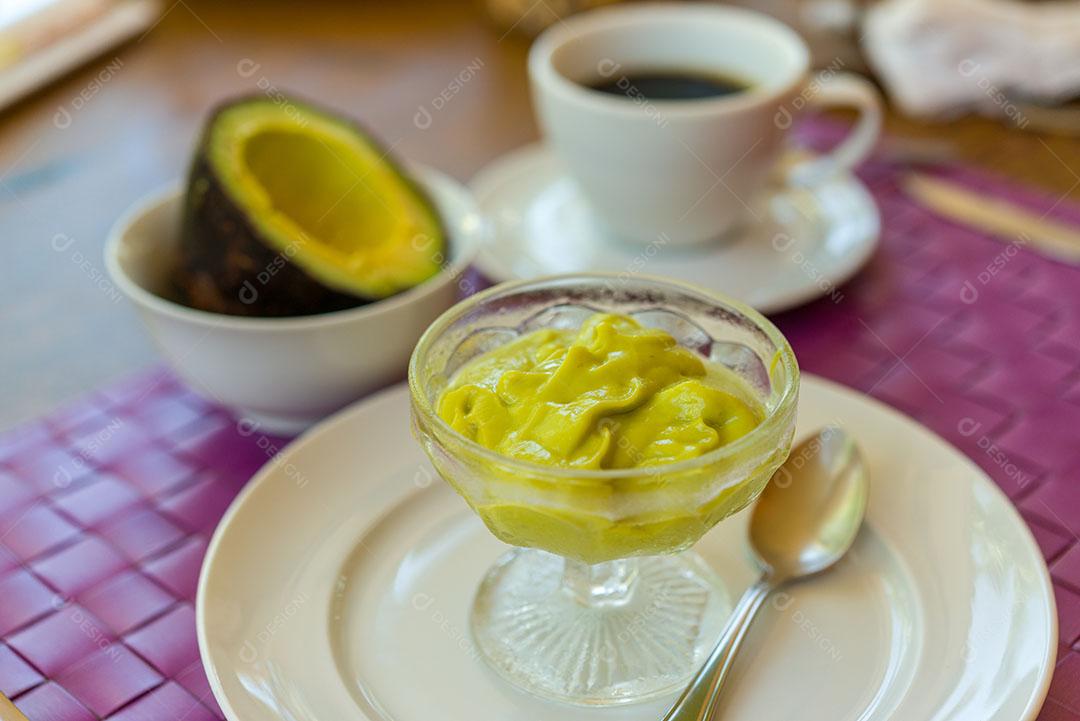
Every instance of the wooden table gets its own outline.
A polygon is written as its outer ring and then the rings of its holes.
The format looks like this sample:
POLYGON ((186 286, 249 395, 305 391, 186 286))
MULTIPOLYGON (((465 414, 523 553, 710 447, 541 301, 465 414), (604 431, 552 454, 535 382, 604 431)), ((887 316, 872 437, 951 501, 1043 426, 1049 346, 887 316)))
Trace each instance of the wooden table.
MULTIPOLYGON (((288 90, 334 106, 360 119, 400 156, 439 167, 464 180, 497 155, 536 138, 524 73, 528 40, 489 26, 475 4, 413 0, 396 3, 263 0, 247 3, 206 0, 167 0, 165 17, 146 34, 0 115, 0 226, 8 256, 0 276, 0 427, 11 425, 120 374, 155 362, 156 356, 133 311, 106 280, 100 254, 109 225, 140 195, 182 176, 194 138, 210 106, 233 94, 288 90), (460 73, 471 76, 437 111, 433 102, 460 73), (422 106, 432 114, 430 127, 418 128, 413 119, 422 106)), ((1073 198, 1080 198, 1080 140, 1017 132, 990 120, 974 119, 931 125, 889 114, 888 131, 905 136, 948 140, 958 157, 1073 198)))

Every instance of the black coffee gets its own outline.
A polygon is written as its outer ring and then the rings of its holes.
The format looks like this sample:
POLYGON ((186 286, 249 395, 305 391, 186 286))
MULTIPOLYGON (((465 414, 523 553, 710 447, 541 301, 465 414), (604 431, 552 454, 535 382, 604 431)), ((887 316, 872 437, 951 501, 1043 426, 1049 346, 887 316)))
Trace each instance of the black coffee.
POLYGON ((591 89, 608 94, 624 96, 633 99, 643 99, 656 101, 669 100, 689 100, 714 98, 732 95, 748 90, 750 86, 744 82, 724 75, 677 71, 640 71, 624 75, 618 74, 587 84, 591 89))

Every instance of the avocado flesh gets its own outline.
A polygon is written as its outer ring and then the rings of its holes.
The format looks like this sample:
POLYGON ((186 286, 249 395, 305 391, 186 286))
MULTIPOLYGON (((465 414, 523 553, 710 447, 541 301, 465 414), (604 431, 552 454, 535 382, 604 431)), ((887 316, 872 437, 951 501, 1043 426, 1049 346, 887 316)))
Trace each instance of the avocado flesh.
POLYGON ((354 177, 349 166, 336 158, 349 156, 349 148, 339 148, 295 132, 269 131, 253 136, 244 146, 243 159, 250 181, 260 186, 269 203, 267 224, 286 234, 299 232, 307 235, 319 250, 329 255, 337 255, 345 263, 355 254, 362 259, 362 254, 394 243, 396 226, 394 213, 405 212, 397 197, 388 194, 385 200, 371 191, 375 178, 365 181, 359 176, 354 177), (331 198, 340 199, 327 207, 318 201, 331 198), (357 233, 356 228, 365 228, 365 233, 357 233))
POLYGON ((447 248, 437 213, 427 196, 387 157, 387 152, 354 126, 308 105, 280 104, 262 98, 237 101, 216 112, 209 123, 192 167, 182 235, 181 269, 176 284, 187 303, 206 310, 246 315, 297 315, 338 310, 387 297, 421 283, 439 272, 447 248))

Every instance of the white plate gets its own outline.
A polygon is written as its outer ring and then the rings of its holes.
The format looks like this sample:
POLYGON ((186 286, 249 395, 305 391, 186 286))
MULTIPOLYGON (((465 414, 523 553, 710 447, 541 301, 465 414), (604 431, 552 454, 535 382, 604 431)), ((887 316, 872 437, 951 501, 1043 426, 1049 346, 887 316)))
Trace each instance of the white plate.
POLYGON ((864 265, 877 247, 881 221, 873 198, 857 178, 847 174, 807 191, 770 192, 753 204, 752 214, 741 232, 727 242, 699 248, 677 248, 660 239, 649 245, 629 245, 604 237, 573 180, 566 176, 554 154, 543 145, 531 145, 504 155, 480 171, 468 184, 493 229, 488 243, 475 260, 482 273, 497 281, 581 271, 642 272, 680 279, 739 298, 764 313, 778 312, 832 293, 864 265))
MULTIPOLYGON (((215 695, 231 721, 335 721, 341 719, 523 721, 656 720, 670 699, 612 711, 567 707, 533 698, 506 685, 482 664, 466 632, 470 599, 486 567, 505 549, 436 477, 409 432, 407 388, 400 385, 344 411, 288 447, 250 483, 228 512, 210 544, 199 585, 197 616, 199 644, 215 695)), ((1009 502, 975 465, 921 426, 870 399, 822 380, 804 375, 799 419, 801 435, 826 423, 838 423, 854 431, 870 463, 872 482, 869 522, 848 559, 827 575, 774 598, 756 622, 725 693, 721 717, 733 721, 877 719, 1013 721, 1034 719, 1046 692, 1056 648, 1056 615, 1047 570, 1031 535, 1009 502)), ((745 553, 745 512, 717 526, 696 547, 738 594, 755 575, 745 553)))

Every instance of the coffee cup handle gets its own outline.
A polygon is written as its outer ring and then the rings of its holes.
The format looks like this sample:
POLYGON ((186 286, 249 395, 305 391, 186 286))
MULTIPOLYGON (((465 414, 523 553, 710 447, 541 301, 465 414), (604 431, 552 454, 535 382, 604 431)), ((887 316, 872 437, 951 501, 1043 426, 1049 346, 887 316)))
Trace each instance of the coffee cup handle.
POLYGON ((852 73, 826 71, 815 76, 808 82, 806 95, 808 107, 833 107, 838 106, 855 108, 860 116, 851 132, 830 152, 812 160, 797 164, 788 172, 788 182, 798 186, 809 186, 842 172, 850 171, 869 155, 880 134, 882 122, 882 99, 877 89, 868 79, 852 73))

